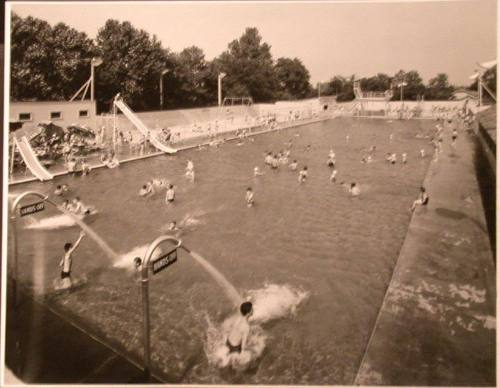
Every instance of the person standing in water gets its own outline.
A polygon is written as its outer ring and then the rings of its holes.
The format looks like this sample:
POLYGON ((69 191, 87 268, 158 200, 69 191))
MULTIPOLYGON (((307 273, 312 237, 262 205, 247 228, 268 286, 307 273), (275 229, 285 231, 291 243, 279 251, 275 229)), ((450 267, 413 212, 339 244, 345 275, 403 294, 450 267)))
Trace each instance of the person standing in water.
POLYGON ((72 258, 73 253, 79 245, 85 234, 83 231, 81 231, 79 237, 75 243, 73 244, 69 242, 65 243, 64 248, 65 253, 59 264, 60 267, 62 267, 61 275, 61 289, 67 289, 72 287, 73 283, 71 277, 71 272, 73 257, 72 258))
POLYGON ((250 331, 249 319, 253 313, 253 306, 251 302, 247 301, 240 305, 240 315, 234 319, 228 333, 225 337, 225 344, 229 350, 229 355, 234 354, 240 354, 245 351, 247 346, 248 338, 250 331))
POLYGON ((307 166, 304 166, 302 170, 299 172, 299 176, 298 179, 299 183, 302 183, 306 181, 308 173, 307 168, 307 166))
POLYGON ((169 204, 173 202, 175 198, 175 192, 174 188, 172 184, 169 184, 168 188, 166 192, 166 204, 169 204))
POLYGON ((251 187, 248 187, 246 191, 246 196, 245 196, 247 204, 247 207, 252 207, 254 204, 254 194, 251 187))

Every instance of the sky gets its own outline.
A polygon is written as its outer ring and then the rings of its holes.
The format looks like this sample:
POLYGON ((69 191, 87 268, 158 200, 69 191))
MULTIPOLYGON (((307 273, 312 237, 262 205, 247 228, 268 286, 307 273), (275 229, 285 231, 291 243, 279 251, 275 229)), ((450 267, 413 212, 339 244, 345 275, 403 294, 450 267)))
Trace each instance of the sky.
POLYGON ((326 82, 334 75, 372 76, 379 72, 393 75, 399 70, 417 70, 426 82, 440 72, 448 73, 450 82, 456 85, 467 85, 473 82, 468 79, 477 67, 476 63, 495 59, 497 48, 497 9, 496 0, 393 1, 345 1, 266 2, 168 2, 135 3, 127 2, 11 3, 12 10, 22 17, 30 15, 47 21, 52 25, 63 22, 76 29, 87 33, 93 39, 108 18, 129 21, 135 26, 157 36, 165 47, 176 52, 193 45, 203 48, 207 59, 211 60, 225 50, 229 42, 240 37, 247 27, 257 27, 264 41, 270 45, 273 57, 298 57, 304 64, 311 74, 311 83, 326 82))

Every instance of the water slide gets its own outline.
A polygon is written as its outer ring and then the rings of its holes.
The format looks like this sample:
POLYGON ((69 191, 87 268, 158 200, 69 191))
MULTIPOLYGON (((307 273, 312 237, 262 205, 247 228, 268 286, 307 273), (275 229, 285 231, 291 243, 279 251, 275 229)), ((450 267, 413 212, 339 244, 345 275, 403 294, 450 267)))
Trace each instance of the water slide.
POLYGON ((20 140, 14 135, 14 140, 17 147, 26 165, 29 169, 33 175, 42 181, 49 180, 53 179, 54 176, 45 169, 38 159, 31 146, 26 136, 22 136, 20 140))
POLYGON ((175 149, 167 146, 160 141, 157 137, 151 134, 152 132, 139 118, 128 106, 124 101, 115 97, 114 104, 132 123, 144 136, 152 135, 149 137, 151 144, 158 149, 166 153, 175 153, 178 151, 175 149))

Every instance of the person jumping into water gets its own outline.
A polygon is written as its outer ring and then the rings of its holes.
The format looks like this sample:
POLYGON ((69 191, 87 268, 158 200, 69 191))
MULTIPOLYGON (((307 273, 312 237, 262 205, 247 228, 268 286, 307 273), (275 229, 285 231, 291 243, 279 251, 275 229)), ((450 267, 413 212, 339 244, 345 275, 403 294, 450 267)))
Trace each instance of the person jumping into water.
POLYGON ((247 301, 248 302, 243 302, 240 306, 240 310, 241 316, 238 316, 234 321, 225 339, 225 344, 229 350, 230 355, 233 353, 239 354, 246 350, 247 342, 250 331, 250 326, 248 320, 252 316, 253 312, 253 306, 251 302, 247 301))
POLYGON ((59 264, 60 267, 62 267, 61 275, 61 289, 67 289, 72 287, 71 271, 73 258, 72 255, 73 253, 79 245, 85 234, 83 231, 81 231, 79 237, 75 243, 73 244, 69 242, 65 243, 64 248, 65 253, 59 264))

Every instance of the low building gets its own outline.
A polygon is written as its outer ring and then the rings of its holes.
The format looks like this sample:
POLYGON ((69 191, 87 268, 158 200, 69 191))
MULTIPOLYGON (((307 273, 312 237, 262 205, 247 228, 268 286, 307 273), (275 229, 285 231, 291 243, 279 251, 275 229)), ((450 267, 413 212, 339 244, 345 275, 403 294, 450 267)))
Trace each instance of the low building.
POLYGON ((75 124, 89 127, 95 130, 96 122, 96 106, 95 101, 84 100, 82 101, 36 101, 10 102, 9 118, 11 122, 19 122, 23 123, 23 129, 36 128, 40 122, 51 122, 61 127, 65 128, 71 124, 75 124))

